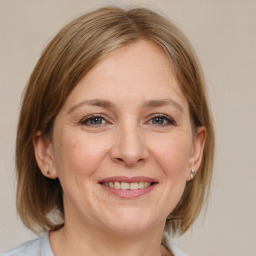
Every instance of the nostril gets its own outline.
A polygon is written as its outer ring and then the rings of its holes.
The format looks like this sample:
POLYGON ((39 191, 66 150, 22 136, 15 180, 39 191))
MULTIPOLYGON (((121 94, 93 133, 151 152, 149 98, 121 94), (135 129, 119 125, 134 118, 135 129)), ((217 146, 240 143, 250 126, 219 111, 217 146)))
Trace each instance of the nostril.
MULTIPOLYGON (((127 163, 130 161, 126 161, 122 158, 116 158, 116 161, 119 162, 127 162, 127 163)), ((145 161, 143 160, 145 159, 141 158, 136 161, 134 162, 139 163, 145 161)))

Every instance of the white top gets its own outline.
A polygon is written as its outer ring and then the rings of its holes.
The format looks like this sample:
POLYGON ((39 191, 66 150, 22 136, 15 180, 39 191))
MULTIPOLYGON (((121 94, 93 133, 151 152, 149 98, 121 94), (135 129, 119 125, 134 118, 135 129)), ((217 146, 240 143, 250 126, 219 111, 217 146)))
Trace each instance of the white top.
MULTIPOLYGON (((49 241, 48 233, 44 233, 41 237, 28 241, 11 250, 10 250, 3 254, 0 255, 2 256, 25 256, 23 255, 30 256, 54 256, 49 241)), ((169 241, 169 245, 172 249, 175 256, 189 256, 189 255, 181 251, 179 248, 169 241)))

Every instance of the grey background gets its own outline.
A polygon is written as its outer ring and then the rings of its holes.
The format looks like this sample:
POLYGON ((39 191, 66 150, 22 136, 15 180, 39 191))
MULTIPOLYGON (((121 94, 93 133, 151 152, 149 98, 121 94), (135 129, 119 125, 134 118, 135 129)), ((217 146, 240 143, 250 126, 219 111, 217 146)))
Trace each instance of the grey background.
POLYGON ((138 5, 151 8, 165 14, 179 26, 190 40, 197 52, 205 73, 208 90, 216 131, 216 157, 213 183, 210 200, 206 214, 202 213, 191 230, 180 238, 176 239, 176 243, 184 250, 195 256, 238 256, 242 255, 255 256, 256 218, 256 106, 256 1, 252 0, 186 0, 116 1, 55 0, 0 0, 0 253, 28 239, 35 237, 32 233, 24 228, 16 213, 15 204, 15 179, 14 164, 15 136, 22 91, 37 60, 42 50, 59 29, 73 18, 90 10, 109 4, 113 4, 121 6, 138 5))

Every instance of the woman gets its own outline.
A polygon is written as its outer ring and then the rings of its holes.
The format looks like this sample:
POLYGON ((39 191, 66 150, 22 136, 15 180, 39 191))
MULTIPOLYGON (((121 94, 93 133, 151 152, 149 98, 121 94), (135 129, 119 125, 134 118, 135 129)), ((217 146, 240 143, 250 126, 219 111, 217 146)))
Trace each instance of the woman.
POLYGON ((190 227, 200 211, 208 192, 212 171, 214 136, 205 93, 204 83, 199 64, 188 42, 179 30, 164 18, 149 10, 140 8, 125 11, 118 8, 103 8, 78 18, 63 28, 49 44, 44 51, 31 76, 25 91, 17 134, 16 155, 16 164, 18 176, 17 207, 20 217, 26 226, 38 234, 46 233, 40 238, 26 243, 3 255, 96 255, 178 255, 163 231, 173 234, 182 234, 190 227))

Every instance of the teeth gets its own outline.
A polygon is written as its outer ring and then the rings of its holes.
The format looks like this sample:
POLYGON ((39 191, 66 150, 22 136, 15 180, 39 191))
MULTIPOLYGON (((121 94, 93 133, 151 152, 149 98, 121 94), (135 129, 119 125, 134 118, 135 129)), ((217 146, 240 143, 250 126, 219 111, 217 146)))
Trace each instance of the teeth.
POLYGON ((120 182, 116 182, 118 181, 114 182, 114 188, 116 189, 120 189, 121 187, 121 186, 120 182))
POLYGON ((130 190, 137 190, 139 188, 139 184, 137 183, 130 183, 130 190))
MULTIPOLYGON (((144 188, 145 186, 144 182, 139 182, 138 187, 140 189, 144 188)), ((146 184, 146 188, 148 185, 149 184, 146 184)))
POLYGON ((121 188, 122 190, 126 190, 129 189, 129 183, 121 182, 121 188))
POLYGON ((135 182, 131 183, 121 182, 116 181, 114 182, 104 182, 103 184, 104 186, 116 189, 129 190, 136 190, 146 188, 150 186, 152 184, 148 182, 135 182))

